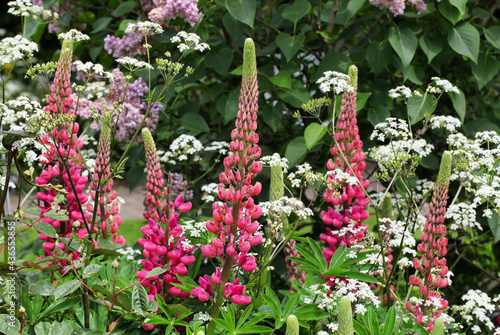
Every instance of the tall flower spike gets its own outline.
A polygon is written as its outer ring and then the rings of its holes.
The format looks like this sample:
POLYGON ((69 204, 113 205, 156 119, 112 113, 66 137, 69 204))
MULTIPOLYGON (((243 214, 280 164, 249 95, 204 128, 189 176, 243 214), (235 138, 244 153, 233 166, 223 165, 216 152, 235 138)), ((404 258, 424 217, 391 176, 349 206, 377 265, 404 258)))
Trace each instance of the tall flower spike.
POLYGON ((147 178, 147 196, 145 202, 148 210, 143 213, 144 218, 147 219, 151 218, 155 221, 159 221, 165 211, 164 204, 165 197, 164 180, 155 144, 149 128, 143 128, 142 131, 143 138, 146 154, 147 178))
POLYGON ((410 284, 418 287, 424 303, 414 306, 409 300, 406 305, 407 310, 414 314, 418 323, 424 324, 429 332, 433 329, 435 320, 440 317, 442 311, 447 308, 448 302, 436 290, 448 286, 446 259, 448 241, 445 236, 446 228, 444 224, 450 179, 451 171, 451 153, 447 151, 443 155, 437 181, 434 190, 427 220, 420 236, 421 243, 417 246, 417 250, 421 254, 421 258, 416 257, 412 262, 417 272, 409 277, 410 284))
MULTIPOLYGON (((83 240, 88 230, 83 228, 83 221, 89 222, 88 213, 81 210, 89 198, 83 192, 89 177, 81 176, 81 171, 84 167, 83 158, 79 150, 83 147, 83 142, 77 139, 79 124, 74 121, 75 111, 69 108, 74 104, 71 97, 70 76, 73 45, 72 40, 65 40, 62 45, 60 56, 54 82, 51 86, 51 92, 47 97, 49 104, 45 109, 46 115, 51 127, 40 141, 49 150, 40 156, 40 162, 47 166, 35 180, 39 185, 60 185, 66 191, 61 202, 54 187, 47 187, 45 191, 37 193, 37 197, 44 204, 40 207, 42 211, 42 221, 51 224, 58 232, 59 236, 70 237, 74 227, 77 235, 83 240), (66 211, 68 220, 56 220, 49 217, 44 217, 44 214, 54 208, 58 208, 57 212, 66 211), (54 202, 58 198, 58 203, 54 202)), ((39 238, 44 241, 45 256, 51 256, 67 249, 64 243, 40 233, 39 238)), ((74 251, 73 259, 79 256, 79 251, 74 251)), ((61 264, 67 265, 64 259, 61 264)))
POLYGON ((110 239, 115 243, 125 244, 126 240, 122 236, 118 237, 117 232, 118 228, 121 224, 122 220, 118 214, 119 208, 117 197, 117 192, 112 190, 113 182, 111 178, 110 163, 111 137, 111 129, 108 122, 104 122, 101 129, 97 153, 97 157, 93 176, 94 180, 90 185, 91 191, 91 198, 94 203, 87 203, 87 211, 93 214, 96 198, 96 190, 100 193, 98 207, 95 214, 100 218, 100 232, 103 239, 110 239))
MULTIPOLYGON (((218 268, 217 273, 211 276, 209 284, 201 277, 200 284, 204 292, 196 288, 190 293, 194 296, 207 300, 217 292, 217 298, 212 310, 212 320, 217 318, 225 298, 230 298, 233 303, 240 304, 247 304, 251 303, 251 297, 244 295, 246 289, 245 285, 240 285, 238 277, 233 282, 229 282, 232 268, 250 272, 256 268, 255 257, 247 255, 252 245, 258 245, 262 240, 262 236, 257 232, 260 225, 256 220, 261 216, 262 209, 254 203, 253 197, 259 194, 262 188, 259 182, 252 186, 252 180, 262 169, 262 163, 256 161, 260 156, 261 150, 257 144, 259 138, 256 132, 257 124, 258 90, 255 48, 252 39, 246 39, 244 49, 244 56, 242 76, 242 85, 239 100, 239 105, 235 129, 231 133, 230 153, 224 160, 224 170, 219 177, 220 182, 217 196, 225 203, 213 202, 213 221, 206 221, 207 230, 215 235, 211 244, 202 246, 201 251, 207 258, 219 258, 223 264, 222 271, 218 268), (212 284, 217 286, 216 290, 212 290, 212 284)), ((215 329, 215 323, 211 321, 208 328, 208 334, 212 335, 215 329)))
MULTIPOLYGON (((321 234, 320 238, 329 245, 322 251, 326 261, 330 260, 337 247, 343 244, 350 246, 363 241, 367 229, 367 225, 361 225, 361 221, 367 219, 369 214, 365 209, 369 202, 365 195, 365 190, 369 184, 369 180, 363 180, 363 175, 366 166, 365 155, 362 151, 363 143, 360 139, 356 116, 357 76, 357 67, 353 65, 349 69, 349 84, 354 90, 344 92, 339 116, 337 121, 335 137, 336 145, 330 150, 334 158, 327 161, 327 168, 331 171, 338 169, 345 173, 357 177, 359 183, 355 185, 349 185, 345 180, 341 184, 341 196, 337 197, 334 187, 327 187, 324 194, 324 200, 336 207, 329 207, 327 211, 321 212, 322 220, 328 225, 332 225, 333 229, 327 228, 327 234, 321 234), (346 234, 339 234, 340 230, 344 230, 346 234)), ((335 175, 330 175, 328 184, 333 186, 338 183, 335 175)))

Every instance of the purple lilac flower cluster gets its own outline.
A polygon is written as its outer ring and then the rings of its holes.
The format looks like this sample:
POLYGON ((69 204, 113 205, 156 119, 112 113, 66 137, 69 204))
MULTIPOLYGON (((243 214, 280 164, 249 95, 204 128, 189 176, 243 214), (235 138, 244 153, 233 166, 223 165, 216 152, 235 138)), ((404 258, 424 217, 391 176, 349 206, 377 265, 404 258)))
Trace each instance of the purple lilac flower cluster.
POLYGON ((405 9, 407 4, 411 5, 417 10, 418 15, 427 9, 426 3, 422 0, 370 0, 371 4, 383 9, 384 8, 389 9, 395 16, 404 14, 405 9))
POLYGON ((146 54, 146 49, 144 46, 144 36, 135 33, 127 32, 125 36, 121 38, 109 35, 104 39, 105 45, 104 47, 107 52, 115 58, 121 58, 127 56, 133 57, 138 54, 146 54))
MULTIPOLYGON (((114 69, 112 72, 114 80, 109 89, 109 93, 106 98, 99 98, 93 101, 81 97, 78 102, 78 115, 84 119, 92 119, 95 112, 102 114, 105 110, 113 112, 113 119, 117 120, 115 136, 115 139, 119 141, 130 141, 143 119, 145 113, 149 107, 147 102, 143 100, 149 90, 143 79, 139 78, 127 86, 126 80, 122 72, 118 69, 114 69), (114 107, 115 102, 123 108, 121 112, 114 107)), ((157 103, 152 106, 143 126, 148 128, 154 131, 159 120, 159 111, 162 107, 161 103, 157 103)), ((95 131, 101 128, 101 124, 95 120, 91 125, 91 129, 95 131)))
POLYGON ((198 0, 153 0, 156 7, 149 12, 148 16, 151 21, 160 24, 169 19, 174 18, 179 15, 187 22, 193 27, 200 19, 202 15, 199 11, 197 6, 198 0))

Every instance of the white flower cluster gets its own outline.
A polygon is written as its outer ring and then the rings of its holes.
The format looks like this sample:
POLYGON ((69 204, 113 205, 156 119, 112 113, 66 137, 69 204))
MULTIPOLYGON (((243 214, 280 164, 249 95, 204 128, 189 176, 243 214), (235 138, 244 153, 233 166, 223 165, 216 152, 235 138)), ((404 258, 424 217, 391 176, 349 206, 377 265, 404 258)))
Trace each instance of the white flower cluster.
POLYGON ((371 136, 370 135, 370 140, 374 140, 376 138, 378 141, 383 142, 388 138, 392 140, 393 139, 399 139, 406 140, 410 138, 410 132, 409 127, 406 121, 402 119, 394 118, 387 118, 386 122, 382 122, 375 125, 374 130, 371 136))
POLYGON ((73 42, 77 42, 86 40, 90 40, 90 37, 87 35, 75 29, 72 29, 67 32, 58 34, 58 38, 64 40, 72 40, 73 42))
POLYGON ((36 43, 29 40, 25 38, 20 35, 13 37, 9 37, 5 38, 0 41, 0 69, 6 64, 12 63, 18 60, 25 58, 31 58, 33 55, 33 53, 38 51, 38 46, 36 43))
POLYGON ((288 163, 289 163, 288 159, 283 157, 283 158, 278 155, 280 154, 274 154, 276 155, 269 156, 265 156, 261 157, 261 161, 263 165, 266 165, 271 167, 280 166, 283 170, 283 172, 287 172, 288 168, 288 163))
POLYGON ((417 157, 422 158, 430 154, 435 147, 431 144, 427 143, 424 139, 420 139, 416 140, 409 140, 393 141, 386 145, 370 148, 370 155, 373 160, 377 161, 381 168, 386 168, 391 164, 398 162, 402 164, 405 163, 411 159, 413 154, 417 155, 417 157))
POLYGON ((412 90, 405 86, 399 86, 394 89, 389 90, 389 94, 388 94, 390 98, 395 99, 401 96, 403 96, 407 99, 411 97, 412 97, 412 90))
MULTIPOLYGON (((136 256, 134 255, 142 255, 142 253, 141 251, 137 249, 133 249, 132 247, 126 247, 117 251, 123 255, 126 256, 127 261, 132 261, 134 260, 136 256)), ((140 265, 140 259, 138 262, 139 262, 140 265)))
POLYGON ((345 91, 348 92, 353 92, 355 91, 354 87, 348 84, 349 76, 345 74, 334 71, 326 71, 320 79, 316 82, 319 86, 320 90, 324 93, 333 92, 337 95, 345 91))
POLYGON ((216 197, 218 193, 218 184, 214 183, 210 183, 201 187, 201 191, 205 192, 204 193, 202 200, 206 202, 214 202, 216 197))
MULTIPOLYGON (((181 226, 182 225, 184 230, 184 234, 186 234, 186 236, 195 237, 200 237, 202 233, 204 233, 207 231, 205 222, 196 222, 193 220, 189 220, 181 222, 181 226)), ((191 246, 190 245, 191 241, 187 240, 187 245, 191 246)), ((187 247, 184 248, 186 251, 187 247)), ((184 243, 183 242, 183 247, 184 247, 184 243)))
POLYGON ((183 162, 188 160, 188 156, 192 155, 194 161, 198 161, 202 158, 197 154, 203 150, 203 146, 200 141, 193 136, 183 134, 173 141, 168 152, 158 151, 158 154, 160 158, 160 161, 175 165, 179 162, 183 162))
POLYGON ((144 35, 148 35, 159 34, 163 33, 163 28, 159 24, 148 21, 143 21, 145 22, 129 23, 125 31, 125 33, 134 33, 144 35))
POLYGON ((111 82, 112 81, 114 80, 113 76, 111 72, 104 71, 104 67, 100 64, 95 64, 89 61, 85 63, 84 63, 79 60, 78 60, 73 63, 78 71, 81 71, 85 73, 91 77, 96 75, 102 77, 108 78, 111 82))
POLYGON ((300 220, 304 220, 314 215, 310 208, 305 208, 303 202, 297 199, 287 197, 283 197, 278 200, 267 202, 262 202, 258 204, 262 209, 262 214, 268 217, 270 213, 274 213, 285 214, 286 216, 290 216, 292 212, 296 213, 300 220))
POLYGON ((13 15, 25 17, 31 16, 34 19, 38 19, 40 18, 44 20, 57 20, 59 17, 58 13, 48 10, 44 10, 42 6, 38 6, 33 4, 31 0, 17 0, 15 1, 11 1, 6 4, 10 7, 8 13, 13 15))
POLYGON ((477 222, 476 217, 476 210, 474 206, 461 202, 462 203, 453 204, 448 207, 446 211, 445 218, 448 219, 452 219, 453 221, 449 227, 450 231, 465 231, 475 229, 483 230, 482 226, 477 222))
MULTIPOLYGON (((479 290, 469 290, 466 294, 462 296, 462 300, 466 303, 463 305, 456 305, 452 307, 453 311, 460 313, 463 319, 468 325, 472 325, 477 322, 484 324, 488 329, 492 330, 494 326, 493 322, 490 320, 489 315, 499 308, 498 304, 500 297, 491 298, 485 293, 479 290)), ((481 333, 481 329, 476 323, 476 331, 473 333, 481 333)))
POLYGON ((200 43, 201 37, 194 33, 188 33, 184 31, 180 31, 177 35, 171 38, 171 43, 179 43, 178 48, 181 52, 192 49, 192 50, 196 50, 202 52, 206 50, 206 49, 210 50, 209 44, 205 43, 200 43))
MULTIPOLYGON (((490 203, 497 212, 500 207, 500 150, 499 146, 500 142, 500 137, 496 132, 490 131, 476 133, 474 140, 470 140, 461 134, 455 134, 455 136, 449 136, 448 142, 453 150, 452 152, 456 162, 454 170, 450 180, 459 180, 474 197, 470 204, 474 209, 486 202, 490 203)), ((483 216, 491 216, 490 209, 483 216)))
MULTIPOLYGON (((334 176, 333 181, 334 180, 338 183, 346 182, 349 184, 354 185, 358 182, 356 177, 353 177, 346 173, 338 169, 332 171, 328 171, 325 175, 321 173, 312 171, 312 168, 310 164, 306 162, 306 163, 297 166, 297 172, 289 173, 287 177, 291 182, 292 186, 296 188, 303 186, 307 186, 316 184, 325 185, 330 181, 331 183, 331 177, 329 180, 328 176, 334 176)), ((335 188, 336 185, 329 184, 329 187, 335 188)))
POLYGON ((140 61, 134 58, 132 58, 127 56, 122 58, 116 59, 116 63, 117 62, 126 68, 130 71, 134 71, 143 68, 153 69, 153 66, 152 66, 148 63, 144 61, 140 61))
POLYGON ((436 87, 429 85, 428 92, 433 93, 441 93, 444 89, 444 92, 452 92, 457 94, 461 94, 457 87, 451 84, 448 80, 439 78, 440 77, 432 77, 431 80, 435 82, 436 87))
MULTIPOLYGON (((0 103, 0 116, 5 130, 10 131, 23 132, 32 131, 32 124, 38 123, 38 121, 45 113, 41 106, 38 102, 31 100, 25 96, 21 96, 16 99, 7 101, 5 105, 0 103)), ((37 160, 37 156, 36 151, 43 153, 46 152, 46 148, 38 140, 37 136, 40 136, 44 134, 35 134, 37 135, 23 137, 12 144, 14 148, 25 153, 23 160, 30 166, 37 160)))
POLYGON ((416 252, 414 248, 416 244, 416 241, 411 232, 408 228, 408 224, 402 221, 395 221, 389 218, 382 218, 378 220, 382 223, 380 226, 380 230, 384 237, 384 239, 388 239, 388 245, 392 248, 402 248, 402 256, 398 262, 398 265, 402 268, 406 268, 413 265, 411 260, 416 256, 416 252))
POLYGON ((450 116, 435 116, 430 119, 430 123, 431 129, 441 128, 445 128, 447 130, 451 133, 452 133, 456 132, 456 128, 458 128, 462 126, 461 121, 458 119, 454 117, 450 116))
POLYGON ((220 154, 223 155, 227 154, 229 147, 229 143, 228 143, 224 141, 211 141, 208 146, 205 146, 204 150, 209 151, 216 151, 220 154))

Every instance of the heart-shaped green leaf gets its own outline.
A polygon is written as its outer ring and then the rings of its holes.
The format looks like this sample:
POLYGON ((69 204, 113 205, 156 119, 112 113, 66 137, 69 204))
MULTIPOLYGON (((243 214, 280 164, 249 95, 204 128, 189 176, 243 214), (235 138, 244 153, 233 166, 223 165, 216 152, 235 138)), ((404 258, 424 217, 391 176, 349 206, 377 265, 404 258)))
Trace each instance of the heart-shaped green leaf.
POLYGON ((286 33, 281 33, 283 34, 278 35, 276 39, 276 43, 285 56, 288 62, 295 56, 302 46, 305 40, 305 36, 303 32, 296 35, 292 36, 286 33))

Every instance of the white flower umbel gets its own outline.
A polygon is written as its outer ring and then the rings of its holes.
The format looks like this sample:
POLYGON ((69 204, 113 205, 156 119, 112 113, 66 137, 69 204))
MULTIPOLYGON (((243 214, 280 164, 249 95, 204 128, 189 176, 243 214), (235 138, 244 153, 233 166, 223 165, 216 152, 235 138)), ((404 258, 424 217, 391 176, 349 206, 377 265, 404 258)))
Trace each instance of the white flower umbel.
POLYGON ((6 64, 13 63, 18 60, 25 58, 31 58, 33 55, 33 53, 38 51, 38 46, 36 43, 29 40, 25 38, 20 35, 16 35, 18 36, 5 38, 0 41, 0 69, 6 64))
POLYGON ((18 16, 25 17, 31 16, 34 19, 41 19, 47 21, 51 20, 55 20, 59 18, 58 12, 51 12, 50 10, 46 10, 41 6, 34 5, 31 0, 17 0, 15 1, 11 1, 6 4, 10 7, 7 13, 18 16))
POLYGON ((266 166, 273 167, 280 166, 283 170, 285 173, 288 169, 288 164, 289 162, 287 158, 275 156, 271 156, 267 156, 261 157, 261 161, 263 165, 268 165, 266 166))
POLYGON ((431 80, 434 81, 434 84, 445 92, 452 92, 458 94, 460 94, 460 92, 457 87, 451 84, 448 80, 439 78, 440 77, 432 77, 431 80))
POLYGON ((111 72, 104 71, 103 65, 99 64, 95 64, 89 61, 89 62, 84 63, 79 60, 78 60, 73 63, 76 67, 78 71, 81 71, 85 73, 90 77, 94 76, 98 76, 107 78, 111 81, 115 80, 114 79, 113 76, 111 72))
POLYGON ((139 69, 143 68, 154 69, 151 65, 146 62, 142 61, 141 61, 127 56, 122 58, 116 59, 116 61, 127 69, 132 72, 139 69))
POLYGON ((189 50, 196 50, 202 52, 206 50, 206 49, 210 50, 209 44, 205 43, 200 43, 201 37, 194 33, 188 33, 184 31, 180 31, 177 35, 171 38, 171 43, 179 43, 178 49, 182 52, 189 50))
POLYGON ((64 40, 72 40, 73 42, 77 42, 86 40, 90 40, 90 37, 87 35, 75 29, 72 29, 67 32, 58 34, 58 38, 64 40))
POLYGON ((480 223, 477 222, 476 217, 476 210, 474 206, 463 202, 459 203, 450 205, 446 211, 445 216, 446 219, 451 219, 454 221, 450 224, 449 229, 453 231, 468 231, 472 229, 478 229, 482 231, 483 229, 480 223))
POLYGON ((456 132, 456 128, 458 128, 462 126, 460 120, 454 117, 450 116, 435 116, 430 119, 430 123, 431 129, 441 128, 445 128, 447 130, 451 133, 452 133, 456 132))
POLYGON ((271 213, 279 214, 283 214, 287 216, 290 216, 292 212, 296 213, 301 221, 313 216, 313 213, 311 209, 305 207, 303 203, 299 200, 294 198, 283 197, 275 201, 267 202, 260 202, 259 205, 262 209, 262 215, 268 216, 271 213))
POLYGON ((208 146, 205 146, 204 150, 207 151, 216 151, 220 154, 223 155, 227 154, 229 147, 229 143, 222 141, 211 141, 208 146))
POLYGON ((194 159, 192 160, 197 161, 201 160, 201 157, 197 154, 204 149, 200 141, 193 136, 183 134, 173 141, 168 152, 158 151, 158 154, 160 158, 160 161, 166 162, 174 165, 179 162, 183 162, 188 160, 190 155, 194 159))
MULTIPOLYGON (((477 322, 484 324, 490 331, 495 327, 489 317, 493 312, 499 308, 498 303, 498 297, 493 299, 483 292, 479 290, 469 290, 466 294, 462 296, 462 300, 466 303, 463 305, 456 305, 452 307, 453 311, 460 313, 463 319, 468 325, 472 325, 477 322)), ((479 333, 481 330, 478 325, 479 333)))
POLYGON ((320 79, 316 82, 319 86, 320 90, 324 93, 333 92, 337 95, 345 91, 350 92, 354 92, 354 87, 348 84, 349 76, 345 74, 334 71, 326 71, 320 79))
POLYGON ((401 96, 405 97, 407 99, 411 97, 412 97, 412 90, 405 86, 399 86, 394 89, 389 90, 389 97, 393 99, 395 99, 401 96))
POLYGON ((148 21, 143 21, 145 22, 129 23, 125 31, 125 33, 134 33, 142 35, 149 35, 160 34, 164 32, 163 28, 159 24, 148 21))
POLYGON ((411 134, 409 128, 408 124, 405 120, 396 118, 387 118, 385 122, 378 123, 374 128, 372 135, 370 136, 370 140, 374 140, 376 138, 378 141, 383 142, 388 138, 391 139, 400 139, 405 140, 409 139, 411 134))
POLYGON ((201 187, 201 191, 205 192, 204 193, 202 200, 207 203, 211 203, 214 202, 216 197, 217 197, 218 191, 218 184, 214 183, 210 183, 201 187))

